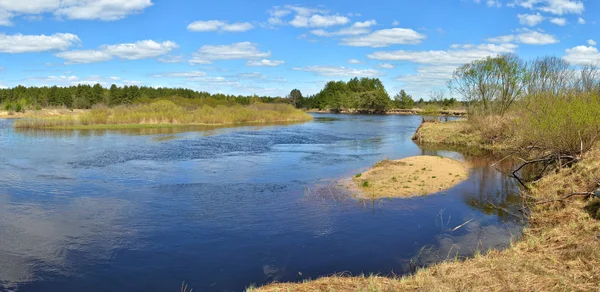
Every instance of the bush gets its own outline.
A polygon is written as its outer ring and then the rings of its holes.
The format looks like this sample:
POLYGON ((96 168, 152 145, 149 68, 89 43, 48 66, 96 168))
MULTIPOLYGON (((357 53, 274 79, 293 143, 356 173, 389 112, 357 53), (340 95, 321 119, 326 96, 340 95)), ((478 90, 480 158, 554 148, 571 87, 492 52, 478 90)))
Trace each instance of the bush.
POLYGON ((542 150, 564 155, 578 155, 591 149, 600 136, 600 99, 597 94, 583 93, 564 93, 559 95, 547 94, 527 97, 527 107, 520 112, 521 118, 517 120, 518 135, 520 139, 520 147, 526 147, 533 146, 538 147, 542 150))

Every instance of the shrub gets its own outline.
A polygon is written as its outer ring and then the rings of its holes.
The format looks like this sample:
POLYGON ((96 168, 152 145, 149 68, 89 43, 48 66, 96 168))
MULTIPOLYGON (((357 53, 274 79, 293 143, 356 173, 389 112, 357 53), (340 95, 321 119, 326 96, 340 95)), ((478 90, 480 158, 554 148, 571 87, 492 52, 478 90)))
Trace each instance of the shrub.
POLYGON ((521 111, 521 119, 517 120, 519 138, 521 147, 537 147, 542 150, 564 155, 578 155, 591 149, 600 136, 600 99, 597 94, 583 93, 565 93, 558 95, 547 94, 527 97, 527 107, 521 111))

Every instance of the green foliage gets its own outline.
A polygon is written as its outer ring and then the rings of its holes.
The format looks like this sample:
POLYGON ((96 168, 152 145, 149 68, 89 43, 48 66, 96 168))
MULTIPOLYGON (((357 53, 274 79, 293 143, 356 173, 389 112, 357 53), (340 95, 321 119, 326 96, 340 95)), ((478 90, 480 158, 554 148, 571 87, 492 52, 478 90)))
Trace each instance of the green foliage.
POLYGON ((341 110, 348 109, 378 113, 385 112, 390 106, 391 102, 389 96, 385 90, 382 82, 376 78, 354 78, 347 82, 341 81, 331 81, 327 83, 323 89, 313 97, 305 99, 304 107, 308 108, 329 109, 335 112, 340 112, 341 110))
POLYGON ((535 95, 527 97, 527 108, 521 112, 521 118, 517 120, 517 126, 521 147, 535 146, 544 150, 565 155, 577 155, 587 151, 600 139, 600 97, 595 93, 565 93, 557 95, 535 95))
POLYGON ((506 54, 495 57, 489 57, 466 64, 455 70, 453 77, 449 84, 450 89, 454 92, 462 96, 469 104, 483 114, 498 114, 502 116, 506 113, 516 100, 520 98, 524 92, 525 81, 527 78, 527 69, 524 62, 515 55, 510 54, 506 54))
POLYGON ((267 103, 291 103, 290 99, 278 97, 240 96, 207 93, 181 88, 160 88, 132 86, 119 87, 113 84, 108 90, 104 88, 99 84, 92 85, 81 85, 66 87, 29 87, 19 86, 12 88, 0 89, 0 103, 5 106, 9 104, 10 109, 14 111, 13 104, 22 99, 21 108, 24 109, 28 106, 51 107, 62 107, 88 109, 98 104, 106 104, 112 106, 137 103, 141 99, 146 103, 159 99, 171 98, 176 97, 188 100, 197 100, 204 105, 210 106, 239 104, 248 105, 258 102, 267 103))
POLYGON ((410 109, 414 108, 415 104, 415 102, 412 97, 413 96, 406 94, 405 90, 401 90, 394 98, 394 105, 396 108, 405 109, 410 109))

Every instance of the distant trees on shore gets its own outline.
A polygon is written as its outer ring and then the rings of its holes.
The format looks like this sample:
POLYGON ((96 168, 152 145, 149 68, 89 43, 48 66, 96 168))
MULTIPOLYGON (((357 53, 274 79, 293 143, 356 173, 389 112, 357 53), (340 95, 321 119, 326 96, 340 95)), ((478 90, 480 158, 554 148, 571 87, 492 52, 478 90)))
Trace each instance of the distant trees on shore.
POLYGON ((176 96, 191 99, 197 98, 203 100, 205 104, 214 106, 219 105, 230 105, 235 104, 248 105, 256 102, 271 103, 289 103, 289 99, 278 97, 229 95, 204 92, 181 88, 158 88, 134 85, 119 87, 113 84, 110 88, 103 88, 100 84, 90 85, 81 84, 76 86, 62 87, 55 86, 49 87, 31 87, 19 86, 12 88, 0 89, 0 102, 3 106, 2 110, 21 111, 28 107, 56 107, 63 106, 69 108, 85 109, 97 104, 103 104, 113 106, 124 104, 129 104, 141 99, 151 99, 168 98, 176 96))

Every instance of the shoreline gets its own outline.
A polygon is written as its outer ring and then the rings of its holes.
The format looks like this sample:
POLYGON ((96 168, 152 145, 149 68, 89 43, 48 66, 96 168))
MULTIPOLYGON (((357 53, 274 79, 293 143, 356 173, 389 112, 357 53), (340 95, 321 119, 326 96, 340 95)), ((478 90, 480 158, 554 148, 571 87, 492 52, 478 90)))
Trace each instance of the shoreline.
POLYGON ((356 110, 341 110, 340 112, 336 112, 331 110, 319 110, 315 109, 305 110, 305 112, 309 113, 332 114, 369 114, 392 115, 419 115, 426 116, 430 115, 437 116, 447 116, 462 117, 467 116, 467 110, 440 110, 432 112, 429 112, 419 108, 415 108, 413 109, 395 109, 389 110, 384 113, 374 113, 366 111, 356 110))
MULTIPOLYGON (((503 250, 491 250, 481 253, 476 253, 474 257, 464 260, 446 260, 433 265, 419 269, 413 274, 402 276, 393 276, 367 275, 357 276, 337 275, 296 283, 274 283, 258 288, 248 288, 249 292, 266 291, 440 291, 575 291, 596 291, 600 285, 600 251, 598 247, 600 236, 600 198, 595 198, 587 201, 574 198, 567 201, 561 198, 575 190, 588 190, 600 184, 590 178, 590 174, 600 174, 600 147, 595 147, 585 155, 583 159, 572 168, 564 168, 557 172, 548 175, 534 183, 529 184, 530 190, 527 197, 534 202, 527 202, 529 224, 523 231, 522 237, 503 250)), ((474 135, 457 139, 462 143, 451 143, 458 140, 451 135, 464 134, 460 131, 455 131, 450 135, 427 137, 427 143, 443 145, 481 145, 482 138, 474 135)), ((428 127, 442 127, 443 123, 431 123, 428 127)), ((423 127, 419 127, 414 136, 422 135, 423 127)), ((445 132, 438 128, 439 132, 445 132)))

